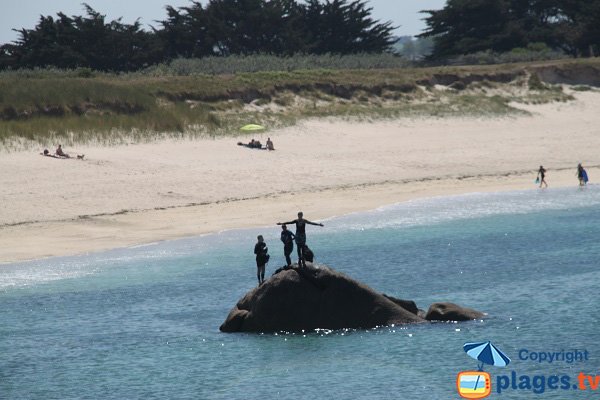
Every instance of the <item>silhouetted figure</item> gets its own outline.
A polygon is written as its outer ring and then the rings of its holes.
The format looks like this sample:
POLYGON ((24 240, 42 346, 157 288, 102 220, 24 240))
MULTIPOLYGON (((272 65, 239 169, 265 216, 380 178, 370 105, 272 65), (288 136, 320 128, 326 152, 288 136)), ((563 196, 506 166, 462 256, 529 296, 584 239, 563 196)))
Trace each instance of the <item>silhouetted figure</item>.
POLYGON ((305 229, 307 224, 324 227, 323 223, 314 223, 310 221, 303 218, 303 213, 299 211, 297 219, 289 222, 281 223, 277 223, 277 225, 283 225, 294 224, 296 225, 295 240, 296 242, 299 261, 298 262, 299 266, 306 267, 306 259, 304 254, 304 250, 306 243, 306 236, 305 229))
POLYGON ((264 281, 264 277, 265 273, 266 265, 269 260, 270 256, 268 254, 268 249, 262 235, 257 235, 258 242, 255 244, 254 253, 256 255, 257 273, 257 279, 260 286, 264 281))
POLYGON ((587 172, 583 167, 581 163, 579 163, 577 167, 577 175, 579 180, 579 184, 580 186, 584 186, 586 185, 588 181, 588 177, 587 172))
POLYGON ((304 245, 303 254, 305 258, 306 261, 313 263, 314 261, 314 254, 310 248, 306 245, 304 245))
POLYGON ((282 226, 282 230, 280 238, 284 245, 284 255, 286 260, 287 266, 290 266, 292 263, 290 256, 293 250, 295 235, 291 231, 287 230, 287 227, 284 223, 282 226))
POLYGON ((538 171, 538 179, 540 183, 540 186, 538 187, 542 188, 542 185, 545 185, 546 189, 548 186, 545 180, 545 178, 546 169, 544 169, 544 167, 540 165, 540 167, 538 171))

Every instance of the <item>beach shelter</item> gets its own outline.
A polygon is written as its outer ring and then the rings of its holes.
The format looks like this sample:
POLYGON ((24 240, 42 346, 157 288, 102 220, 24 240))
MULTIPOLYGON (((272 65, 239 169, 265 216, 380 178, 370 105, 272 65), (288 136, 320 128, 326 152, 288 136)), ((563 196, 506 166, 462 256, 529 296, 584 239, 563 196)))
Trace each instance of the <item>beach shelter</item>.
POLYGON ((507 356, 489 341, 485 342, 471 343, 465 343, 463 346, 464 351, 471 357, 481 362, 478 369, 482 370, 484 364, 503 367, 510 363, 511 359, 507 356))
POLYGON ((240 128, 241 131, 246 132, 257 132, 262 131, 266 128, 264 126, 255 124, 247 124, 240 128))

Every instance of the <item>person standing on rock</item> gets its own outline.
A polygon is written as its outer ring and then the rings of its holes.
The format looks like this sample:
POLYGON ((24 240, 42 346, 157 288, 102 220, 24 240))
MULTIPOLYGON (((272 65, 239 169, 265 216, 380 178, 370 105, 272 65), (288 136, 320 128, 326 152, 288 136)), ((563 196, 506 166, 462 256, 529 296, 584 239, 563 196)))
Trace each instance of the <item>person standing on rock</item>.
POLYGON ((282 226, 282 230, 280 238, 284 245, 284 254, 288 268, 292 264, 290 256, 293 250, 295 235, 291 231, 287 230, 287 227, 284 223, 282 226))
POLYGON ((269 260, 270 256, 268 254, 268 249, 262 235, 258 235, 257 240, 259 241, 255 244, 254 253, 256 255, 257 273, 257 278, 260 286, 264 282, 264 277, 265 273, 266 265, 269 260))
POLYGON ((324 227, 323 223, 314 223, 310 221, 303 218, 303 213, 298 211, 298 218, 292 221, 288 222, 281 223, 277 223, 277 225, 282 225, 295 224, 296 226, 295 238, 297 249, 299 261, 298 262, 299 266, 306 267, 306 264, 304 252, 304 248, 306 244, 306 236, 305 229, 307 224, 324 227))

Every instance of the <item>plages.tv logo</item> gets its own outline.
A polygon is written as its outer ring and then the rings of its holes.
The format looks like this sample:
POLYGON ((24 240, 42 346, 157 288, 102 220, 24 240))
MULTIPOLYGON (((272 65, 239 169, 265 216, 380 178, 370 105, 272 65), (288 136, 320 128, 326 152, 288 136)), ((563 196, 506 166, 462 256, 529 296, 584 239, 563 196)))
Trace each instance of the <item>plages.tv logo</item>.
POLYGON ((492 388, 491 375, 483 370, 483 366, 486 364, 499 367, 505 367, 510 363, 511 359, 489 341, 485 342, 471 343, 465 343, 463 346, 464 351, 471 357, 478 361, 478 371, 463 371, 458 374, 456 382, 458 392, 461 397, 468 399, 482 399, 487 397, 491 394, 492 388))

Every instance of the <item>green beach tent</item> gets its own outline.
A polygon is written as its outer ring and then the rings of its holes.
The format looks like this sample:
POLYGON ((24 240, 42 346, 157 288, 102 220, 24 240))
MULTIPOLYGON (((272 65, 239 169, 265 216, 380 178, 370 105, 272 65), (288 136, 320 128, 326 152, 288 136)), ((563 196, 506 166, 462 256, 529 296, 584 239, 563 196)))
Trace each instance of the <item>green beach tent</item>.
POLYGON ((264 126, 255 124, 248 124, 240 128, 241 131, 248 132, 255 132, 264 130, 265 128, 264 126))

